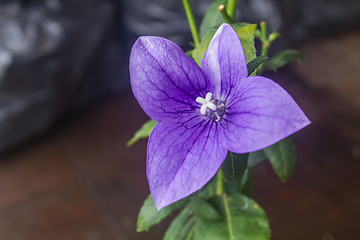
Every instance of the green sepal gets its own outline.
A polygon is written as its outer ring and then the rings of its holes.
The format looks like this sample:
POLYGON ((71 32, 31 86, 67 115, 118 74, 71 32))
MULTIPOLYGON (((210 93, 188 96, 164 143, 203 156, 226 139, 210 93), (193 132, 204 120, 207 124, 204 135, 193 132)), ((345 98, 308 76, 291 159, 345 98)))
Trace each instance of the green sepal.
POLYGON ((212 204, 217 207, 224 219, 224 221, 207 221, 196 217, 196 223, 195 240, 244 240, 242 239, 251 240, 266 240, 270 239, 270 230, 268 220, 264 211, 255 201, 241 194, 233 194, 229 196, 225 195, 215 197, 212 201, 212 204))
POLYGON ((218 9, 219 9, 219 6, 223 4, 224 5, 226 6, 227 2, 227 0, 217 0, 211 4, 208 10, 201 23, 199 31, 200 39, 202 40, 206 33, 211 29, 216 28, 222 24, 223 23, 223 19, 218 9))
POLYGON ((289 62, 297 60, 298 61, 302 61, 303 59, 303 54, 296 50, 288 49, 290 50, 286 50, 279 52, 276 54, 265 63, 265 68, 275 71, 276 71, 281 67, 289 63, 289 62))
POLYGON ((258 57, 257 57, 251 61, 247 64, 248 72, 248 76, 249 76, 254 73, 256 76, 256 74, 255 70, 263 63, 269 58, 265 56, 260 56, 258 57))
POLYGON ((236 181, 236 180, 241 178, 243 174, 247 167, 249 154, 248 153, 244 154, 239 154, 228 151, 228 153, 222 165, 221 166, 221 170, 223 174, 223 176, 226 182, 232 181, 236 181))
POLYGON ((150 120, 143 124, 141 128, 137 131, 136 132, 132 138, 128 141, 126 145, 129 147, 131 146, 140 139, 149 137, 152 131, 158 122, 155 121, 151 119, 150 120))
POLYGON ((294 150, 294 146, 291 137, 287 137, 289 138, 284 139, 277 143, 265 149, 264 150, 267 157, 269 159, 272 166, 274 170, 281 180, 284 182, 289 179, 293 172, 295 167, 296 157, 295 151, 294 150))
POLYGON ((183 199, 168 206, 158 211, 152 198, 151 194, 149 194, 149 195, 145 201, 144 201, 143 205, 140 210, 137 221, 137 232, 148 231, 152 226, 157 224, 159 223, 174 211, 184 206, 188 201, 188 199, 183 199))

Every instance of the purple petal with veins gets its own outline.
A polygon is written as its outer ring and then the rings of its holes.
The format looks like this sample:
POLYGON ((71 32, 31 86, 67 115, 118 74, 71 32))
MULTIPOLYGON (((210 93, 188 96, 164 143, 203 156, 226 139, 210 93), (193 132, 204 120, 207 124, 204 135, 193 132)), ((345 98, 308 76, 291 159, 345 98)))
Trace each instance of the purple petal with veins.
POLYGON ((240 81, 236 91, 232 92, 227 103, 226 113, 221 124, 223 125, 226 138, 226 145, 230 151, 238 153, 244 153, 256 151, 262 149, 271 145, 294 133, 310 123, 310 122, 296 103, 284 89, 276 83, 267 78, 258 76, 244 78, 240 81))
POLYGON ((201 67, 207 76, 209 80, 215 87, 214 97, 220 100, 224 101, 229 93, 241 78, 246 78, 248 74, 247 66, 244 52, 239 38, 234 29, 229 24, 222 24, 215 34, 203 58, 201 67))
POLYGON ((194 100, 200 95, 204 95, 208 92, 207 87, 210 86, 204 74, 194 61, 193 61, 174 43, 163 38, 147 36, 148 37, 140 37, 135 43, 132 48, 129 65, 132 90, 139 103, 146 113, 153 119, 157 121, 161 121, 170 118, 175 118, 179 113, 186 112, 193 112, 198 105, 194 100))
POLYGON ((227 154, 227 150, 224 137, 218 125, 213 121, 207 121, 197 114, 194 117, 191 121, 185 122, 170 122, 172 121, 161 122, 155 127, 149 139, 147 154, 147 175, 150 188, 155 203, 158 209, 183 198, 198 190, 214 176, 221 165, 227 154))
POLYGON ((292 134, 311 123, 289 94, 281 87, 270 79, 263 77, 248 77, 246 61, 241 43, 236 33, 229 24, 223 24, 215 34, 204 57, 201 68, 187 56, 183 52, 175 43, 160 37, 149 36, 139 38, 135 43, 132 49, 130 59, 130 74, 132 90, 140 105, 148 115, 159 123, 154 129, 148 141, 147 160, 147 174, 150 190, 157 208, 160 209, 193 193, 201 188, 214 176, 224 160, 228 150, 237 153, 244 153, 258 150, 267 147, 292 134))

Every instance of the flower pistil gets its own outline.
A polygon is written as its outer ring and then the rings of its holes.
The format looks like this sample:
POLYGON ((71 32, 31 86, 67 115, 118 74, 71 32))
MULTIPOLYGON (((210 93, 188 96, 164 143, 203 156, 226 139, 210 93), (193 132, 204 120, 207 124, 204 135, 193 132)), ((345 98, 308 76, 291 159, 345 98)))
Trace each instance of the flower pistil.
POLYGON ((218 122, 220 120, 221 120, 223 115, 225 111, 225 103, 215 99, 212 99, 212 93, 210 92, 208 92, 205 97, 205 99, 201 97, 197 97, 195 101, 203 105, 201 106, 200 110, 201 115, 205 115, 211 119, 212 119, 218 122))

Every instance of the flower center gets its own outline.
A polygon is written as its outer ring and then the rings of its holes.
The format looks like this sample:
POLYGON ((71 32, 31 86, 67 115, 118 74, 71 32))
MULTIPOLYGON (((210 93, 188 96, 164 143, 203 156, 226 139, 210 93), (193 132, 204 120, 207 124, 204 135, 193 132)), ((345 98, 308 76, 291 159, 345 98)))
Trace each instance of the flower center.
POLYGON ((196 98, 196 102, 197 102, 203 105, 201 106, 200 110, 201 115, 205 115, 211 119, 215 120, 216 121, 220 121, 222 118, 224 114, 225 110, 225 106, 224 102, 214 99, 212 99, 212 93, 208 92, 205 97, 206 98, 198 97, 196 98))

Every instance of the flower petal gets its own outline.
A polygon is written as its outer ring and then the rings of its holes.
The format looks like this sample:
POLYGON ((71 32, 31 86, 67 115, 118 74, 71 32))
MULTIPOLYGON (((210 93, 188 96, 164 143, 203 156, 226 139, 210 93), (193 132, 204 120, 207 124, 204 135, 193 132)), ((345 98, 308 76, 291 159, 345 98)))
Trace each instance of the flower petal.
POLYGON ((160 122, 154 129, 149 139, 147 153, 147 175, 151 193, 158 210, 193 193, 202 187, 214 176, 224 160, 226 156, 227 152, 222 134, 218 134, 218 125, 213 121, 204 121, 204 116, 196 115, 186 123, 172 122, 160 122))
POLYGON ((210 43, 209 47, 204 56, 201 68, 206 74, 212 84, 215 88, 215 98, 224 101, 232 88, 237 84, 241 78, 247 77, 248 74, 245 56, 239 37, 233 28, 228 24, 224 24, 219 27, 210 43))
POLYGON ((229 97, 230 100, 227 105, 226 114, 223 120, 225 131, 226 143, 229 150, 238 153, 252 152, 269 146, 294 133, 308 125, 310 121, 289 94, 279 85, 268 78, 256 76, 257 77, 249 77, 241 80, 240 85, 235 94, 229 97))
POLYGON ((191 111, 199 104, 195 102, 197 97, 206 95, 206 91, 207 81, 203 73, 196 63, 186 56, 182 50, 175 43, 160 37, 148 36, 146 37, 140 37, 135 43, 132 49, 130 59, 129 66, 132 90, 136 98, 143 109, 153 120, 160 121, 167 118, 176 118, 178 114, 191 111))

